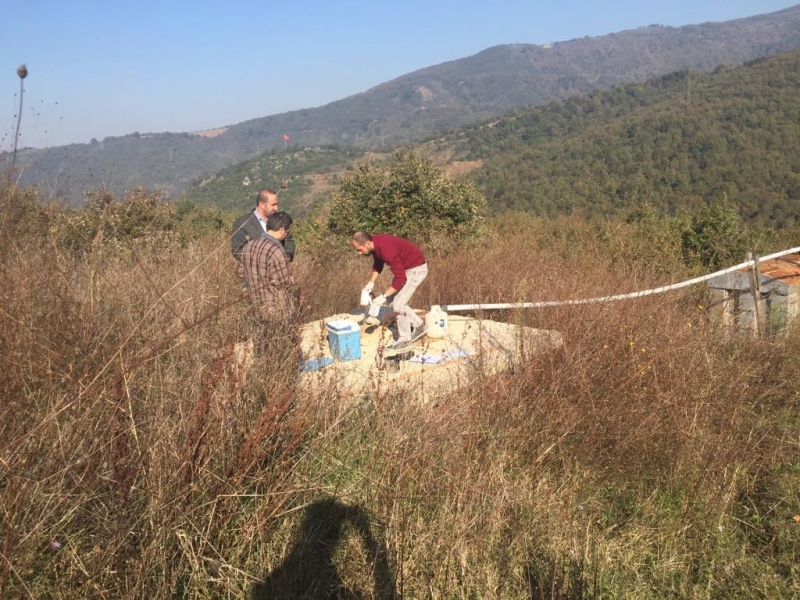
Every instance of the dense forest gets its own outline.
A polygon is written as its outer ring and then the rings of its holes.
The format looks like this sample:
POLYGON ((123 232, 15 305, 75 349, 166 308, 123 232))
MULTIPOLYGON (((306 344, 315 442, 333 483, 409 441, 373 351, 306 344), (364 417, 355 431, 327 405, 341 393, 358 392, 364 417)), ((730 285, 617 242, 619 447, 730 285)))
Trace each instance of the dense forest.
MULTIPOLYGON (((674 215, 682 211, 695 213, 718 200, 737 208, 745 221, 775 227, 789 227, 798 223, 796 202, 800 197, 800 50, 730 68, 722 66, 712 73, 679 71, 645 83, 629 84, 520 111, 411 146, 442 164, 472 160, 483 166, 467 175, 486 197, 491 211, 521 210, 542 216, 577 212, 586 216, 626 213, 646 203, 658 213, 674 215)), ((328 198, 340 175, 362 162, 387 157, 347 147, 326 146, 274 150, 228 168, 211 177, 196 180, 184 197, 197 205, 214 205, 223 210, 240 210, 249 204, 256 189, 285 184, 281 193, 284 207, 299 215, 328 198)))
POLYGON ((579 211, 587 215, 617 212, 645 202, 671 214, 680 209, 696 209, 712 201, 724 199, 739 207, 744 218, 774 226, 790 226, 797 223, 797 202, 800 198, 800 51, 757 60, 739 68, 721 68, 712 73, 677 72, 643 84, 631 84, 519 112, 454 135, 459 159, 482 160, 483 168, 474 175, 494 211, 520 209, 540 214, 579 211))

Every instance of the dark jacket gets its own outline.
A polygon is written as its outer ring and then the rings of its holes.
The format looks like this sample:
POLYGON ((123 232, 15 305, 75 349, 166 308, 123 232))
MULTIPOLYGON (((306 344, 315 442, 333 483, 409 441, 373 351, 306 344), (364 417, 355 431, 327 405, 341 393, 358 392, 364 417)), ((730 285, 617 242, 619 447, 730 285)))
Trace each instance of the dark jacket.
MULTIPOLYGON (((233 225, 231 235, 231 250, 234 257, 241 263, 241 254, 244 247, 249 241, 260 238, 264 232, 264 230, 254 212, 252 211, 237 218, 233 225)), ((295 243, 290 232, 282 243, 290 262, 293 260, 295 253, 295 243)))

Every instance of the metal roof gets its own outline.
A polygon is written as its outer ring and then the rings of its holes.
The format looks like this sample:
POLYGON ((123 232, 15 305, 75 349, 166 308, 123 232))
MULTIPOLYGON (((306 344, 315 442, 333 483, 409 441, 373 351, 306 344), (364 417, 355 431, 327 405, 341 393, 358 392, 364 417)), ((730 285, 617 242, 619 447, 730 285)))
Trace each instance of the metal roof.
POLYGON ((761 275, 773 280, 778 280, 788 285, 796 285, 800 284, 800 254, 790 254, 765 262, 760 265, 761 275))
MULTIPOLYGON (((764 292, 774 291, 782 296, 794 291, 789 288, 800 284, 800 254, 788 254, 781 257, 760 263, 761 276, 760 281, 761 287, 764 292)), ((708 285, 713 288, 731 290, 749 291, 750 287, 749 276, 749 267, 733 273, 724 274, 710 279, 708 285)))

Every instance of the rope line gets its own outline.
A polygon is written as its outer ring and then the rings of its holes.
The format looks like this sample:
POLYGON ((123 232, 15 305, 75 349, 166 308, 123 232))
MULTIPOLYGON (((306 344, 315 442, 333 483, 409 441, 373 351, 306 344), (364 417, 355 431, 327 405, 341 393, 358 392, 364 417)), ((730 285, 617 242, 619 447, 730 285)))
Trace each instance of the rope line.
POLYGON ((470 310, 485 310, 523 308, 538 308, 603 303, 658 294, 692 285, 726 274, 746 268, 752 268, 758 263, 768 261, 786 255, 800 252, 800 247, 796 247, 759 258, 750 260, 719 271, 674 284, 636 292, 609 296, 574 300, 530 302, 484 304, 458 304, 442 305, 441 309, 447 312, 454 312, 470 310))

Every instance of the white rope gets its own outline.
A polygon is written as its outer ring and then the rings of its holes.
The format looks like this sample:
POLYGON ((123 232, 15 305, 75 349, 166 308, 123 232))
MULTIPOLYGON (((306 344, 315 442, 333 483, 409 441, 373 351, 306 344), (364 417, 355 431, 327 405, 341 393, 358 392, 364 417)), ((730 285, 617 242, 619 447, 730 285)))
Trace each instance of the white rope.
MULTIPOLYGON (((489 304, 462 304, 442 305, 441 309, 447 312, 453 312, 471 310, 486 310, 524 308, 538 308, 611 302, 620 300, 647 296, 662 293, 696 284, 708 280, 717 276, 726 274, 746 268, 755 266, 756 260, 752 259, 747 261, 719 271, 678 283, 642 291, 603 297, 574 300, 556 301, 528 302, 489 304)), ((789 254, 800 252, 800 246, 758 258, 759 263, 774 259, 789 254)))

